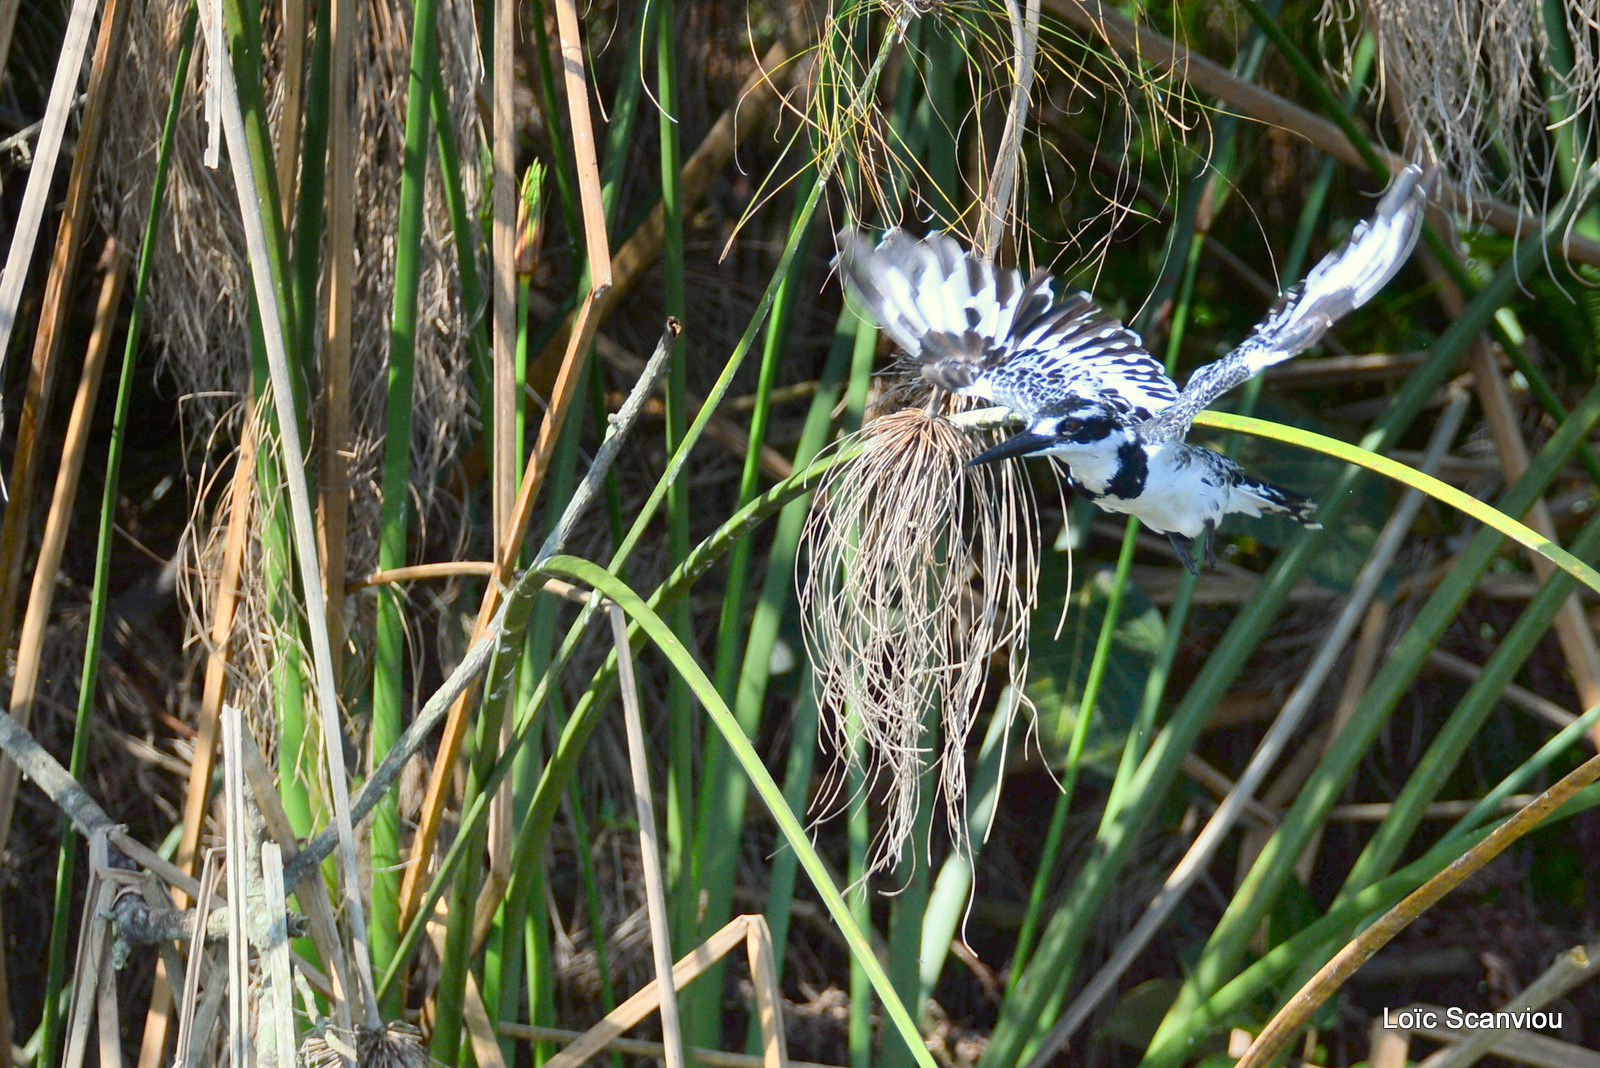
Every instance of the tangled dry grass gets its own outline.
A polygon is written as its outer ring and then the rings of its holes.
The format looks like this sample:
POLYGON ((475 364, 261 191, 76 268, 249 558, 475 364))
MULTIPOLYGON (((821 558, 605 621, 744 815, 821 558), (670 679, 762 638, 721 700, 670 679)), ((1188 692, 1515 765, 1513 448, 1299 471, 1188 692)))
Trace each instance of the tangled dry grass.
MULTIPOLYGON (((182 595, 193 635, 209 633, 213 593, 192 577, 218 574, 228 522, 226 482, 250 394, 249 291, 244 238, 226 169, 206 169, 203 93, 190 91, 179 122, 163 226, 148 298, 153 337, 165 373, 178 389, 187 437, 205 462, 190 496, 197 506, 183 548, 182 595), (204 492, 214 482, 223 492, 204 492)), ((355 249, 350 396, 348 574, 365 575, 376 567, 396 235, 410 46, 409 24, 391 4, 357 4, 360 23, 353 81, 356 96, 355 249)), ((412 421, 413 506, 424 524, 439 520, 439 477, 475 424, 468 330, 482 310, 464 307, 450 219, 435 160, 427 184, 412 421)), ((187 4, 159 3, 130 23, 128 60, 121 65, 111 137, 102 156, 98 207, 107 229, 135 248, 142 227, 187 4)), ((459 0, 447 0, 439 5, 441 64, 463 161, 476 161, 483 136, 473 93, 482 76, 472 6, 459 0)), ((252 637, 233 657, 233 667, 252 696, 251 716, 263 713, 274 632, 260 523, 251 523, 252 543, 246 553, 235 634, 252 637)), ((268 116, 275 127, 283 124, 283 29, 274 8, 264 20, 268 116)), ((483 196, 478 168, 464 164, 459 173, 469 212, 483 196)), ((370 599, 347 627, 361 650, 371 626, 370 599)), ((282 488, 255 485, 251 510, 282 488)), ((190 77, 203 80, 206 63, 195 62, 190 77)))
MULTIPOLYGON (((1551 5, 1537 0, 1375 0, 1364 6, 1365 21, 1379 42, 1384 89, 1405 119, 1411 137, 1463 185, 1479 194, 1503 196, 1524 207, 1549 207, 1562 195, 1558 185, 1563 155, 1576 162, 1592 156, 1594 121, 1600 110, 1600 50, 1595 43, 1600 27, 1600 1, 1570 0, 1551 5)), ((1344 0, 1327 0, 1322 17, 1328 25, 1360 26, 1360 12, 1344 0)))
POLYGON ((866 754, 865 781, 887 787, 884 821, 873 848, 872 869, 879 872, 897 865, 915 828, 927 755, 937 746, 937 788, 956 847, 966 846, 964 752, 974 717, 994 688, 995 660, 1003 683, 1021 689, 1028 665, 1028 622, 1037 603, 1038 519, 1033 493, 1018 464, 967 465, 986 443, 922 407, 906 407, 869 421, 854 437, 862 452, 835 470, 817 493, 802 541, 810 565, 801 582, 802 625, 835 749, 850 767, 866 754))

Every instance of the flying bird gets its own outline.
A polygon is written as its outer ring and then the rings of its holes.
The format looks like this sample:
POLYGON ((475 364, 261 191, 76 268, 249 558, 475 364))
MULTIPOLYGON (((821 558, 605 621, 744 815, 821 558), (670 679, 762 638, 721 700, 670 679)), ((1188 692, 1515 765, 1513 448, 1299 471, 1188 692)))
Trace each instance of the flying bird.
POLYGON ((1181 391, 1135 333, 1079 291, 1058 298, 1055 279, 1041 270, 1025 282, 1016 270, 999 270, 942 233, 916 239, 894 228, 875 246, 858 230, 840 231, 838 265, 853 301, 919 364, 922 377, 937 387, 1005 407, 1022 419, 1026 428, 970 461, 976 465, 1013 457, 1051 456, 1065 463, 1072 488, 1107 511, 1129 514, 1168 538, 1183 565, 1196 574, 1195 549, 1212 564, 1214 530, 1226 514, 1280 514, 1315 529, 1314 504, 1298 494, 1255 478, 1230 458, 1183 440, 1198 412, 1266 368, 1308 350, 1341 318, 1367 302, 1399 271, 1416 244, 1428 196, 1422 169, 1414 164, 1399 172, 1371 219, 1358 225, 1346 243, 1319 262, 1300 283, 1284 293, 1259 325, 1229 355, 1195 370, 1181 391))

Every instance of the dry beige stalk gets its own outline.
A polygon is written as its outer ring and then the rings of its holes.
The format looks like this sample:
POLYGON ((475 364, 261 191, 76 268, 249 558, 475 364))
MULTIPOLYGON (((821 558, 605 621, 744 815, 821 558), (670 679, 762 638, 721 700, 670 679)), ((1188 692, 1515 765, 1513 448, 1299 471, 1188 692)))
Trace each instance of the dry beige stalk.
MULTIPOLYGON (((29 726, 40 680, 46 635, 82 471, 88 450, 92 418, 114 332, 128 263, 125 253, 110 238, 105 253, 106 266, 93 327, 69 421, 44 534, 35 569, 17 650, 16 669, 10 697, 10 712, 24 727, 29 726)), ((8 838, 19 773, 14 762, 0 762, 0 844, 8 838)))

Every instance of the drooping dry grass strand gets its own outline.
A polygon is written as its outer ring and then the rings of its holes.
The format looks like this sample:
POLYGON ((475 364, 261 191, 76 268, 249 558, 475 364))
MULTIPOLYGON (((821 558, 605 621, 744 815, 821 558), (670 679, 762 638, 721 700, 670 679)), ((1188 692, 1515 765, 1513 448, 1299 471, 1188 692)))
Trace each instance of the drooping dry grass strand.
POLYGON ((963 750, 976 714, 991 691, 993 667, 1003 682, 1021 688, 1028 664, 1028 621, 1037 602, 1038 518, 1031 489, 1019 464, 967 465, 987 442, 918 407, 907 407, 870 421, 856 436, 863 450, 852 462, 834 469, 816 495, 801 543, 810 560, 800 590, 804 636, 814 665, 821 703, 830 713, 836 750, 846 762, 856 759, 855 730, 866 741, 868 783, 882 783, 888 791, 884 821, 870 863, 875 872, 894 866, 913 831, 925 765, 937 746, 937 785, 953 840, 964 848, 966 780, 963 750), (929 710, 937 708, 941 739, 928 738, 929 710))
MULTIPOLYGON (((1380 42, 1385 91, 1396 94, 1410 127, 1446 169, 1467 190, 1482 195, 1502 195, 1523 209, 1560 199, 1549 188, 1562 151, 1579 161, 1593 154, 1593 121, 1600 108, 1600 54, 1592 46, 1594 27, 1600 26, 1600 1, 1574 0, 1552 5, 1533 0, 1376 0, 1361 7, 1364 21, 1380 42), (1572 142, 1565 150, 1558 146, 1563 138, 1572 142)), ((1346 70, 1357 34, 1342 30, 1357 13, 1343 0, 1326 0, 1323 21, 1339 27, 1346 44, 1346 70)))

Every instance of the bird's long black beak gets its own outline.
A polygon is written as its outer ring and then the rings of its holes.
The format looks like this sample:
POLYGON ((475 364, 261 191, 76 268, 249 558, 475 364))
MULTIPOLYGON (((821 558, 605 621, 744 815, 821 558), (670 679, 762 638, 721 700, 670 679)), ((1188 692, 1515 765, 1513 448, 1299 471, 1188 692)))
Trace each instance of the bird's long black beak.
POLYGON ((1014 457, 1029 455, 1042 450, 1056 443, 1055 439, 1049 436, 1027 431, 1015 434, 1005 441, 983 452, 968 462, 968 466, 976 466, 1014 457))

